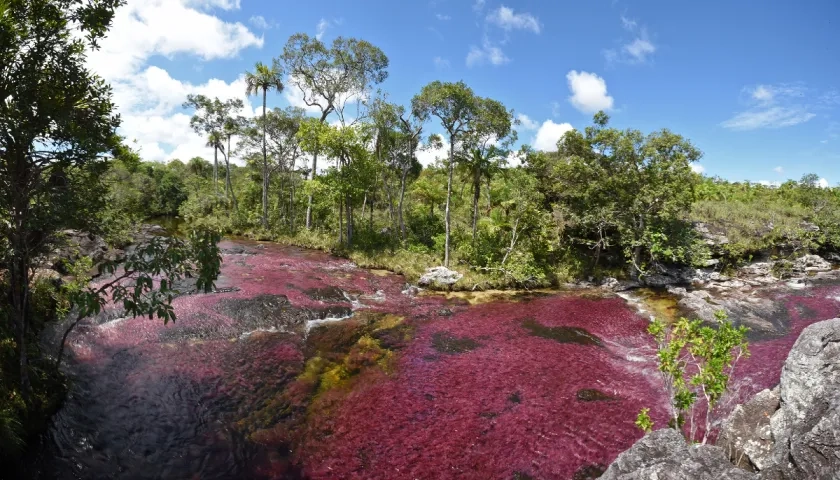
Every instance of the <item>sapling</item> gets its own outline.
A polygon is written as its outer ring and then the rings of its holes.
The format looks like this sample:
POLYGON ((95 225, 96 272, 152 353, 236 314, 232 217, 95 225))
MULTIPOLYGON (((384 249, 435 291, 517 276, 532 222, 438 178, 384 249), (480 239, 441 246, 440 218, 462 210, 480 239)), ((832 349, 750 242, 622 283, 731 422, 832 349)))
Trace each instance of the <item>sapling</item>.
MULTIPOLYGON (((704 407, 702 444, 707 442, 712 426, 713 414, 726 391, 733 376, 736 364, 741 358, 750 355, 746 338, 747 326, 734 327, 723 310, 715 313, 715 326, 704 325, 702 321, 682 318, 670 325, 656 319, 648 326, 648 331, 657 342, 658 367, 670 400, 670 426, 682 432, 688 441, 697 441, 698 411, 704 407), (683 428, 688 421, 688 432, 683 428)), ((635 423, 646 432, 654 426, 647 409, 643 409, 635 423)))

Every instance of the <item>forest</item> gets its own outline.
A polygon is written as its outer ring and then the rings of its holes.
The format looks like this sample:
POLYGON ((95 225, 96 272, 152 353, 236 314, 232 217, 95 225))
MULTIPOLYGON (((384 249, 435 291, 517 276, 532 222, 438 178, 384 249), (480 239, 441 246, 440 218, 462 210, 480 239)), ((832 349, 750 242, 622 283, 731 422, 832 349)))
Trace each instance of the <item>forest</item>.
POLYGON ((773 186, 706 177, 691 168, 702 156, 701 146, 666 128, 652 132, 613 128, 606 112, 596 113, 590 126, 564 134, 554 151, 538 151, 518 141, 516 112, 462 82, 431 82, 404 103, 394 102, 379 88, 389 75, 387 53, 363 39, 338 37, 328 44, 302 33, 293 35, 281 50, 246 73, 247 93, 261 105, 253 119, 242 117, 243 102, 193 95, 183 100, 193 127, 214 151, 213 158, 174 159, 166 163, 145 161, 130 139, 119 137, 119 120, 109 86, 84 66, 84 52, 105 34, 120 0, 11 0, 0 2, 0 98, 6 99, 0 106, 0 268, 5 295, 0 309, 0 448, 14 452, 60 402, 64 383, 51 353, 42 352, 36 339, 44 324, 73 312, 80 318, 99 311, 108 301, 122 302, 130 313, 171 320, 172 282, 194 275, 200 288, 209 289, 218 274, 220 259, 216 242, 224 234, 330 251, 361 266, 392 270, 413 283, 430 267, 445 266, 465 275, 453 288, 472 290, 551 287, 577 281, 638 280, 672 266, 713 267, 724 272, 757 257, 792 258, 806 253, 835 254, 840 248, 840 189, 822 187, 814 174, 773 186), (126 247, 139 224, 177 218, 189 236, 156 243, 127 257, 122 275, 132 286, 86 287, 86 269, 67 265, 78 281, 62 282, 38 274, 69 228, 99 235, 111 246, 126 247), (290 89, 298 91, 314 112, 267 105, 268 95, 290 89), (429 150, 447 152, 430 165, 421 165, 418 154, 429 150))

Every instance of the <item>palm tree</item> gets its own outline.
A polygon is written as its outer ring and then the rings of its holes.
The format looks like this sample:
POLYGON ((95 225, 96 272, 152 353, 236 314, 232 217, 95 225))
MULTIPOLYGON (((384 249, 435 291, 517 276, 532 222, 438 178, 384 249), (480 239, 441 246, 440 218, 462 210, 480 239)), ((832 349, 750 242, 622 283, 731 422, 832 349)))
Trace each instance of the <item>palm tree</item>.
POLYGON ((254 72, 246 72, 245 80, 246 82, 246 96, 256 95, 262 92, 263 122, 262 121, 263 139, 262 143, 263 163, 262 216, 261 221, 264 228, 268 227, 267 217, 268 209, 268 197, 269 173, 267 157, 266 140, 266 100, 268 91, 273 90, 279 93, 283 90, 284 86, 282 82, 282 73, 276 63, 269 67, 261 62, 256 63, 254 72))
POLYGON ((497 172, 501 170, 501 164, 505 158, 503 150, 491 145, 488 149, 476 148, 471 149, 459 156, 458 163, 462 168, 468 177, 473 189, 472 216, 472 233, 474 240, 477 231, 478 207, 482 180, 487 179, 488 182, 497 172))

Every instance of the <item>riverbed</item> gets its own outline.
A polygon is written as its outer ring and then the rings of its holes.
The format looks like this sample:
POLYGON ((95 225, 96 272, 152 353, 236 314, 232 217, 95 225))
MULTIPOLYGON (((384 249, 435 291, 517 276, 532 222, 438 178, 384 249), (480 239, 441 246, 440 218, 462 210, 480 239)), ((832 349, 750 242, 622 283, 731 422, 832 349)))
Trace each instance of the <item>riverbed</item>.
MULTIPOLYGON (((78 328, 68 339, 67 373, 72 382, 68 398, 18 478, 215 479, 255 478, 370 479, 595 479, 615 457, 642 436, 634 422, 639 409, 649 407, 658 427, 667 424, 666 399, 656 367, 654 345, 645 330, 650 316, 618 295, 594 290, 522 293, 518 295, 429 295, 408 287, 401 276, 358 268, 350 262, 323 253, 265 243, 225 241, 223 270, 215 293, 180 296, 174 302, 177 321, 164 326, 162 321, 106 315, 78 328)), ((777 291, 773 300, 785 306, 785 333, 763 337, 751 345, 752 356, 739 362, 733 389, 723 408, 777 383, 783 361, 801 329, 813 322, 837 316, 840 286, 824 285, 806 291, 777 291)))

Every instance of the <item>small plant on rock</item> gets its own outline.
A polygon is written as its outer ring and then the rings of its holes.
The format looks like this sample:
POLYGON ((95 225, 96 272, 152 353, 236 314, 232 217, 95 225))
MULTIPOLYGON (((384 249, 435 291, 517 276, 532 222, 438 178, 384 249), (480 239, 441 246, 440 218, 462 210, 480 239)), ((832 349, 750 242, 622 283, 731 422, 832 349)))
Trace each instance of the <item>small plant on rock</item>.
MULTIPOLYGON (((671 414, 670 426, 683 432, 688 441, 695 442, 700 424, 704 427, 701 442, 706 444, 712 425, 712 415, 728 387, 739 359, 749 355, 748 344, 746 340, 747 326, 734 327, 724 312, 719 310, 716 314, 717 323, 714 327, 706 325, 701 321, 682 318, 670 326, 657 319, 648 328, 648 332, 656 339, 659 368, 670 398, 671 414), (688 431, 684 428, 688 423, 688 431)), ((654 426, 647 409, 643 409, 635 423, 644 431, 649 431, 654 426)))

